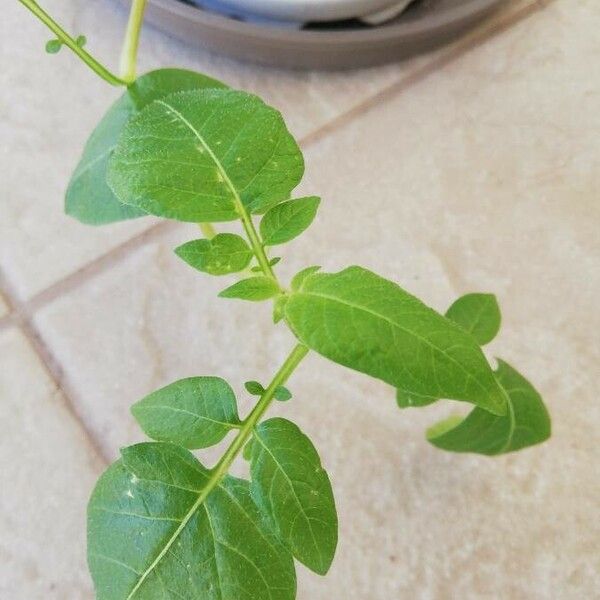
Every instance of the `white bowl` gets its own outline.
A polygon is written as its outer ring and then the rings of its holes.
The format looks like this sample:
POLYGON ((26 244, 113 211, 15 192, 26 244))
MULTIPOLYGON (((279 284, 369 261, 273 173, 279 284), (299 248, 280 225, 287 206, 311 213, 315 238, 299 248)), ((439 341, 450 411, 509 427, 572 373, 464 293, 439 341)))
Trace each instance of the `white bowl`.
POLYGON ((405 4, 400 0, 219 0, 220 5, 252 15, 268 19, 273 19, 285 21, 320 21, 337 20, 362 17, 383 11, 397 4, 405 4))

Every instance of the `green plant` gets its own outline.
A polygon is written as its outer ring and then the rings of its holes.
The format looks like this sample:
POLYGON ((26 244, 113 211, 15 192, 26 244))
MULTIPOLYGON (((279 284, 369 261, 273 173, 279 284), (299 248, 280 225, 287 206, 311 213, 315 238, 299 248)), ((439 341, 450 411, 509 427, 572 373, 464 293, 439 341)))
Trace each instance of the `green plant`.
POLYGON ((321 575, 328 571, 336 550, 338 524, 331 484, 312 442, 291 422, 282 418, 263 419, 273 401, 292 398, 285 384, 309 350, 393 386, 400 408, 425 406, 445 397, 475 405, 467 417, 452 417, 428 430, 429 442, 445 450, 496 455, 539 443, 550 436, 550 420, 539 394, 524 377, 502 360, 494 372, 479 347, 494 339, 500 327, 500 311, 493 295, 471 294, 458 299, 443 317, 397 285, 357 265, 335 273, 323 273, 315 265, 298 272, 288 287, 279 280, 267 250, 299 236, 313 222, 320 203, 317 197, 290 199, 305 170, 302 155, 278 112, 256 97, 230 88, 202 74, 167 68, 135 78, 135 59, 145 0, 133 0, 120 77, 113 74, 84 50, 85 37, 71 38, 34 0, 19 0, 55 32, 47 50, 53 53, 66 45, 108 83, 127 86, 127 91, 110 109, 90 138, 66 193, 66 211, 80 221, 96 225, 150 214, 199 224, 206 237, 183 244, 174 252, 196 270, 216 276, 243 275, 221 293, 222 297, 258 301, 273 300, 273 322, 285 322, 299 341, 267 386, 251 380, 244 387, 259 399, 249 414, 241 420, 233 390, 225 380, 213 376, 191 377, 168 385, 136 403, 131 412, 152 441, 122 449, 120 458, 100 477, 88 507, 88 557, 99 600, 174 598, 222 600, 293 600, 296 592, 294 558, 321 575), (231 431, 236 433, 217 465, 207 469, 190 451, 219 444, 231 431), (234 478, 227 473, 240 454, 249 462, 250 481, 234 478), (215 232, 211 223, 238 221, 244 235, 215 232))

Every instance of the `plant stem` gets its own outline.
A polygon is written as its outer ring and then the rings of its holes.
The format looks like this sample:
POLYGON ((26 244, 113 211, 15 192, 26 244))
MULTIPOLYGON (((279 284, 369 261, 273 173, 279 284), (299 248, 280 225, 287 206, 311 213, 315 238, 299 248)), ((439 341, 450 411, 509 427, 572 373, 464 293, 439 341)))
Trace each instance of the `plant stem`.
POLYGON ((251 217, 240 202, 241 207, 238 209, 244 230, 250 242, 252 249, 265 276, 269 277, 274 280, 281 291, 282 288, 272 268, 269 263, 269 260, 265 252, 263 243, 255 227, 251 217))
POLYGON ((121 56, 120 69, 121 78, 129 84, 135 81, 136 75, 137 54, 141 29, 147 0, 132 0, 132 4, 121 56))
POLYGON ((278 371, 252 411, 243 422, 235 438, 218 463, 211 471, 210 477, 196 500, 184 517, 161 551, 151 564, 138 579, 136 584, 128 595, 126 600, 132 600, 151 572, 168 552, 190 520, 206 500, 209 495, 219 484, 228 471, 231 465, 243 448, 251 434, 253 429, 271 404, 276 388, 284 384, 310 349, 298 343, 278 371))
POLYGON ((52 17, 41 8, 35 0, 18 0, 53 32, 62 43, 69 48, 86 64, 103 79, 112 85, 118 86, 123 85, 127 85, 128 82, 116 76, 84 49, 77 44, 75 39, 68 34, 52 17))
POLYGON ((201 231, 206 238, 210 240, 216 236, 216 231, 214 227, 211 223, 199 223, 198 225, 201 231))
POLYGON ((233 197, 234 205, 236 211, 240 219, 253 251, 264 275, 272 279, 275 283, 280 291, 284 291, 269 263, 269 260, 265 252, 263 243, 255 227, 250 214, 246 208, 242 200, 236 187, 230 178, 227 171, 208 143, 197 129, 178 111, 161 100, 156 101, 162 104, 191 130, 201 145, 215 163, 220 175, 220 181, 224 183, 229 189, 233 197))
POLYGON ((237 435, 218 463, 212 470, 211 482, 215 481, 213 487, 225 476, 234 460, 240 452, 251 435, 254 428, 268 409, 274 398, 276 389, 285 383, 299 364, 309 351, 305 345, 297 344, 273 378, 252 411, 244 421, 237 435))

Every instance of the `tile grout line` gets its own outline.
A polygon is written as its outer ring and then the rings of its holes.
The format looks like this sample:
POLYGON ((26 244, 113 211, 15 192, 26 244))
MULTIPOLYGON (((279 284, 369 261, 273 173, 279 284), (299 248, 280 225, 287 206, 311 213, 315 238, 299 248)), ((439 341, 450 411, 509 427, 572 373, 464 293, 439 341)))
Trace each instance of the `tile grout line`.
MULTIPOLYGON (((423 80, 482 44, 544 8, 556 0, 532 0, 532 3, 509 15, 491 29, 487 29, 461 43, 458 47, 418 69, 369 97, 301 138, 299 144, 303 150, 318 142, 332 133, 352 122, 357 118, 423 80)), ((63 295, 78 288, 96 275, 105 271, 125 257, 132 251, 158 238, 175 228, 180 223, 172 221, 164 221, 154 225, 113 248, 36 294, 31 298, 19 304, 26 308, 32 314, 63 295)), ((10 314, 0 318, 0 331, 14 323, 15 317, 10 314)))
MULTIPOLYGON (((180 224, 171 220, 154 225, 112 249, 25 301, 21 301, 4 276, 0 272, 0 288, 9 308, 9 314, 0 319, 0 332, 13 325, 19 328, 34 350, 54 383, 61 392, 68 411, 80 426, 96 454, 107 464, 111 461, 102 446, 77 409, 76 399, 78 395, 68 382, 63 369, 47 345, 41 333, 34 324, 33 314, 56 299, 76 289, 97 275, 106 271, 137 249, 164 235, 180 224)), ((492 27, 467 38, 455 48, 376 93, 300 139, 299 144, 304 149, 342 128, 370 110, 394 97, 501 33, 547 6, 554 0, 534 0, 534 2, 508 16, 492 27)))
MULTIPOLYGON (((468 39, 456 48, 411 73, 344 112, 301 138, 298 143, 304 150, 353 121, 358 117, 392 98, 478 47, 496 35, 505 31, 513 25, 524 20, 556 0, 532 0, 532 3, 509 15, 490 29, 486 29, 475 36, 468 39)), ((36 294, 30 299, 23 302, 28 308, 30 312, 34 313, 61 296, 75 289, 96 275, 105 271, 125 257, 132 251, 148 243, 174 229, 177 224, 172 221, 164 221, 153 226, 127 240, 36 294)), ((0 318, 0 331, 14 321, 10 314, 0 318)))
POLYGON ((41 334, 33 323, 32 316, 24 305, 20 303, 5 276, 0 271, 0 289, 11 311, 12 325, 18 328, 29 344, 41 363, 43 368, 56 388, 60 392, 63 404, 67 411, 84 434, 87 442, 97 457, 105 464, 110 464, 109 458, 91 430, 76 408, 76 404, 73 400, 77 395, 70 387, 64 375, 64 371, 46 344, 41 334))
POLYGON ((8 290, 5 276, 3 279, 2 292, 9 305, 10 312, 0 319, 0 332, 13 324, 18 323, 20 319, 19 314, 25 312, 32 315, 38 310, 62 296, 67 294, 94 277, 104 272, 124 258, 132 251, 175 229, 180 223, 173 221, 162 221, 135 235, 124 242, 112 248, 102 255, 94 259, 38 293, 28 300, 23 301, 17 300, 18 296, 13 292, 8 290))

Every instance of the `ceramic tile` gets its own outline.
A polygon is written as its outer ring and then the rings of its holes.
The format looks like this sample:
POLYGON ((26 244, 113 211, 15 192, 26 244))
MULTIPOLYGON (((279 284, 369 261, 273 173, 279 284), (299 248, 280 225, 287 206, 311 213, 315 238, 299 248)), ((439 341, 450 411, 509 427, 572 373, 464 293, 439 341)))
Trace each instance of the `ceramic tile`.
MULTIPOLYGON (((465 291, 491 291, 499 295, 504 315, 503 332, 490 350, 516 365, 541 389, 554 418, 554 435, 545 446, 495 460, 445 454, 428 447, 422 438, 425 427, 450 409, 442 405, 419 411, 397 412, 389 388, 311 356, 291 384, 297 400, 279 408, 300 422, 320 446, 336 487, 341 517, 341 550, 328 579, 301 574, 301 600, 337 597, 360 600, 399 598, 592 598, 598 588, 599 526, 595 516, 600 487, 593 473, 598 444, 597 364, 599 359, 597 299, 600 288, 598 223, 598 74, 588 62, 599 52, 600 12, 591 0, 577 5, 558 2, 368 113, 311 148, 307 154, 308 178, 303 190, 324 196, 320 218, 307 234, 287 247, 280 270, 287 276, 306 263, 334 269, 356 261, 393 278, 440 310, 465 291)), ((138 249, 115 268, 41 310, 36 321, 77 395, 78 408, 109 454, 141 437, 128 413, 128 405, 158 385, 192 374, 219 374, 232 381, 239 392, 245 379, 267 379, 293 342, 282 328, 273 329, 266 308, 214 299, 225 282, 195 274, 172 255, 172 247, 195 234, 186 226, 138 249)))
MULTIPOLYGON (((100 229, 85 226, 63 215, 63 196, 71 173, 77 163, 85 141, 108 104, 117 96, 118 92, 99 81, 64 50, 58 55, 46 55, 43 44, 52 36, 19 4, 12 2, 3 7, 3 16, 0 22, 0 54, 3 58, 0 97, 0 138, 2 142, 2 181, 0 185, 3 201, 3 216, 0 226, 0 264, 12 286, 22 298, 27 298, 88 262, 147 226, 148 221, 141 220, 100 229)), ((76 15, 81 11, 81 2, 54 2, 44 3, 45 8, 56 13, 67 28, 79 31, 76 15)), ((89 46, 95 47, 92 33, 89 46)), ((116 30, 109 38, 116 38, 116 30)))
POLYGON ((167 37, 149 32, 144 40, 141 55, 144 67, 149 69, 172 61, 175 52, 180 64, 196 70, 210 73, 234 86, 256 93, 281 110, 293 133, 299 137, 305 136, 390 85, 406 77, 461 45, 469 45, 470 41, 485 31, 492 31, 496 26, 524 8, 536 4, 536 0, 511 0, 500 10, 474 29, 472 33, 455 44, 451 44, 439 50, 396 64, 359 70, 334 72, 291 71, 245 64, 196 49, 167 37))
MULTIPOLYGON (((42 48, 49 35, 18 2, 4 7, 0 30, 0 55, 4 56, 3 75, 5 83, 0 94, 0 138, 3 142, 4 165, 1 191, 4 202, 4 217, 0 225, 0 263, 18 294, 23 298, 29 298, 150 225, 149 219, 95 229, 80 224, 62 215, 62 199, 67 182, 89 132, 119 92, 98 79, 66 51, 54 56, 45 55, 42 48)), ((144 33, 141 51, 141 70, 176 65, 206 71, 235 85, 259 93, 284 111, 295 134, 303 136, 395 81, 407 75, 437 55, 430 55, 397 65, 347 74, 291 73, 245 65, 194 50, 150 27, 144 33)), ((49 0, 43 6, 70 30, 87 34, 89 48, 107 64, 116 64, 126 17, 123 5, 113 2, 82 3, 76 0, 49 0)), ((534 0, 513 2, 496 20, 534 0)))
POLYGON ((0 296, 0 318, 6 316, 9 312, 9 306, 8 306, 6 301, 2 295, 1 293, 0 296))
MULTIPOLYGON (((365 578, 379 586, 372 598, 405 597, 449 598, 576 598, 593 596, 598 586, 597 567, 600 557, 595 541, 600 533, 594 505, 600 489, 594 468, 600 418, 596 400, 600 346, 596 332, 600 324, 598 310, 600 239, 597 234, 600 143, 597 136, 600 73, 590 67, 600 45, 593 33, 600 24, 600 12, 594 3, 551 3, 546 11, 440 72, 331 137, 309 152, 310 185, 327 197, 322 217, 346 231, 343 245, 355 245, 357 254, 391 273, 390 258, 400 256, 398 239, 438 258, 454 294, 480 290, 498 293, 504 313, 504 329, 492 351, 519 366, 539 387, 554 416, 554 437, 547 446, 493 462, 447 456, 434 458, 453 474, 427 467, 427 455, 413 455, 411 461, 428 471, 443 502, 430 513, 432 498, 419 495, 410 519, 398 527, 389 526, 389 515, 400 514, 389 505, 381 514, 379 548, 389 548, 387 536, 399 533, 413 543, 397 553, 390 549, 389 580, 375 565, 365 578), (353 149, 336 161, 340 148, 353 149)), ((323 253, 331 239, 315 230, 310 252, 323 253)), ((407 512, 415 479, 397 488, 398 497, 409 492, 402 509, 407 512)), ((385 491, 387 482, 382 478, 374 488, 385 491)), ((406 437, 397 437, 404 453, 406 437)), ((399 469, 411 473, 410 464, 399 469)))
MULTIPOLYGON (((599 439, 592 426, 563 409, 554 415, 562 422, 554 442, 522 453, 496 459, 445 454, 427 445, 423 438, 423 429, 449 410, 445 407, 383 415, 365 412, 356 402, 348 402, 349 387, 339 387, 340 373, 324 380, 320 361, 310 359, 297 374, 303 394, 287 409, 321 449, 336 495, 340 521, 340 541, 337 556, 329 575, 323 579, 303 571, 300 578, 299 600, 323 600, 342 597, 351 600, 385 600, 393 598, 452 599, 532 598, 548 600, 593 597, 598 585, 597 567, 599 556, 597 541, 600 530, 595 518, 599 484, 590 480, 590 463, 599 439), (576 442, 568 435, 572 430, 581 434, 576 442)), ((377 401, 390 407, 392 403, 375 385, 363 391, 378 395, 377 401)), ((598 420, 599 414, 593 406, 587 418, 598 420)))
POLYGON ((0 485, 2 492, 0 503, 0 597, 13 600, 56 599, 89 600, 93 595, 86 572, 85 549, 85 509, 87 498, 101 467, 78 425, 73 420, 60 393, 49 379, 27 342, 15 328, 0 335, 0 420, 4 426, 0 444, 0 485))
POLYGON ((67 366, 65 375, 77 395, 80 410, 109 455, 115 456, 120 446, 140 439, 141 433, 128 413, 130 404, 155 388, 178 378, 203 374, 221 375, 241 390, 244 380, 267 378, 294 342, 281 326, 274 333, 268 307, 235 302, 217 302, 216 293, 233 281, 230 277, 212 279, 199 276, 173 254, 172 250, 176 245, 197 235, 197 228, 183 226, 178 230, 137 250, 110 271, 97 277, 78 293, 58 300, 43 310, 36 318, 60 363, 67 366))

